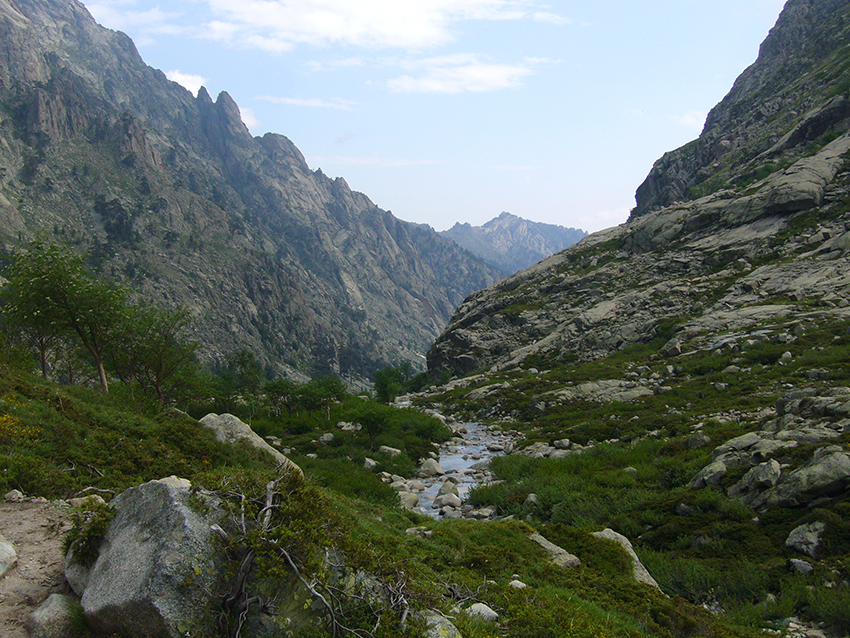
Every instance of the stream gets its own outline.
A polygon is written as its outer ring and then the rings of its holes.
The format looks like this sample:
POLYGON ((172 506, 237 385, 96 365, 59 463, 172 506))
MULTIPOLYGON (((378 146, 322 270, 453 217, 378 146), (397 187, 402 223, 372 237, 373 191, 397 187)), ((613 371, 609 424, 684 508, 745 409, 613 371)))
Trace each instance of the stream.
POLYGON ((493 478, 489 468, 489 459, 510 452, 514 444, 515 436, 495 428, 477 423, 465 423, 452 425, 455 436, 440 447, 436 461, 443 473, 427 476, 429 463, 423 464, 418 478, 408 481, 405 487, 397 486, 400 491, 416 494, 419 498, 418 503, 412 508, 434 518, 458 518, 462 517, 489 518, 494 514, 488 509, 477 510, 463 502, 471 489, 478 485, 490 482, 493 478), (447 490, 446 483, 453 483, 460 502, 449 498, 450 503, 434 506, 435 499, 439 499, 441 489, 447 490))

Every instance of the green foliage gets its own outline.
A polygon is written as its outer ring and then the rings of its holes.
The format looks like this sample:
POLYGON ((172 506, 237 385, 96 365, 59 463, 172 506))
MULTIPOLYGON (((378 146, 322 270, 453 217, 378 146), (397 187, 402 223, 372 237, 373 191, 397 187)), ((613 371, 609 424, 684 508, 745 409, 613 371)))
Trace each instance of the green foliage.
POLYGON ((63 539, 63 548, 66 554, 71 551, 75 561, 86 567, 91 567, 97 559, 101 542, 107 531, 109 525, 116 513, 109 505, 93 500, 87 500, 71 517, 72 526, 63 539))

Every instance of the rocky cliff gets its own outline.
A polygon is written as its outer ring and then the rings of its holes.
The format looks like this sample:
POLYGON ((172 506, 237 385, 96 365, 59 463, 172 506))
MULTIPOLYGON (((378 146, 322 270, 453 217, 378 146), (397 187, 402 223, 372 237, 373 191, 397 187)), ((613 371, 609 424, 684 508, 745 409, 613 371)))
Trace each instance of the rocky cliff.
POLYGON ((758 61, 743 73, 728 96, 712 112, 700 139, 663 157, 637 192, 638 205, 627 223, 589 236, 574 246, 465 300, 429 354, 429 366, 461 373, 517 367, 539 359, 594 359, 651 339, 660 330, 667 330, 681 344, 706 348, 721 335, 776 321, 799 322, 822 314, 850 318, 850 116, 850 3, 791 0, 762 46, 758 61), (711 192, 697 197, 700 185, 709 185, 711 192))
POLYGON ((575 243, 584 237, 587 233, 578 229, 530 221, 503 211, 499 216, 479 227, 466 223, 457 222, 453 227, 441 233, 498 269, 507 277, 575 243))
POLYGON ((634 218, 680 201, 690 201, 725 188, 742 188, 809 155, 829 141, 848 130, 850 111, 848 64, 850 57, 850 5, 844 0, 795 0, 788 3, 761 47, 757 61, 742 73, 727 96, 709 113, 702 133, 698 139, 666 154, 656 162, 645 181, 637 188, 634 218))
POLYGON ((240 348, 250 348, 271 370, 317 374, 331 372, 362 377, 381 364, 409 361, 421 366, 424 351, 444 327, 453 309, 465 296, 498 280, 499 273, 431 230, 400 221, 339 179, 310 169, 298 149, 283 135, 252 137, 240 118, 239 108, 226 92, 213 101, 204 88, 196 97, 143 62, 128 36, 99 27, 81 4, 72 0, 0 0, 0 242, 8 254, 31 238, 67 242, 90 254, 92 264, 108 275, 122 279, 141 295, 170 306, 185 305, 194 316, 193 329, 205 345, 204 356, 212 361, 240 348))

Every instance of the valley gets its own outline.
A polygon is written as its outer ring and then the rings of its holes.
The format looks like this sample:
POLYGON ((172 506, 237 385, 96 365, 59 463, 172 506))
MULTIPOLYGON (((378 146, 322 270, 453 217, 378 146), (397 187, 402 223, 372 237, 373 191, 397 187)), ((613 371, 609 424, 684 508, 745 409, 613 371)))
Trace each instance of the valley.
POLYGON ((282 135, 251 136, 228 93, 193 95, 143 63, 129 37, 104 29, 74 0, 0 0, 0 302, 0 491, 5 497, 0 555, 2 632, 16 638, 255 638, 284 636, 674 638, 754 637, 845 638, 850 632, 850 6, 842 0, 789 0, 756 59, 709 115, 700 138, 659 158, 640 187, 628 222, 589 235, 550 256, 535 228, 506 213, 488 227, 514 225, 490 247, 504 257, 539 249, 521 271, 471 253, 429 227, 405 223, 338 179, 310 169, 299 150, 282 135), (17 518, 48 533, 51 568, 36 588, 26 576, 33 559, 27 535, 11 527, 17 518))

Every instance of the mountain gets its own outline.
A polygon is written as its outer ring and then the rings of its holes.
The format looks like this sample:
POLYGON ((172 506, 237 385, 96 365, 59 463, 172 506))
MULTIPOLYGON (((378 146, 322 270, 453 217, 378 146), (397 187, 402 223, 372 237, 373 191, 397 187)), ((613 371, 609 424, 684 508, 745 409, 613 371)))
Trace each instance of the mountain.
POLYGON ((675 322, 677 338, 696 347, 714 342, 722 331, 746 330, 771 322, 799 322, 825 315, 850 316, 850 280, 847 276, 850 241, 850 164, 850 5, 846 2, 818 2, 791 0, 762 46, 758 60, 742 74, 724 100, 712 110, 700 138, 660 158, 636 193, 637 205, 626 224, 590 235, 575 245, 468 298, 455 313, 448 328, 429 352, 429 367, 460 373, 516 367, 535 357, 594 359, 651 339, 663 326, 675 322))
POLYGON ((408 361, 422 368, 424 351, 444 327, 454 307, 469 293, 497 281, 501 274, 428 228, 400 221, 346 184, 309 168, 299 150, 283 135, 250 136, 234 101, 223 91, 214 102, 204 88, 195 96, 143 62, 128 36, 98 26, 82 4, 73 0, 0 0, 0 241, 6 254, 19 249, 30 239, 67 243, 88 254, 93 267, 130 285, 140 296, 168 306, 185 305, 193 315, 192 329, 204 345, 203 357, 214 362, 241 348, 249 348, 270 371, 315 374, 334 373, 362 378, 381 365, 408 361))
POLYGON ((507 277, 575 243, 584 237, 587 233, 581 230, 527 220, 503 211, 499 216, 481 226, 472 226, 468 223, 457 222, 451 229, 440 232, 443 236, 449 238, 499 270, 507 277))
MULTIPOLYGON (((709 116, 700 138, 660 158, 636 193, 637 204, 626 224, 590 235, 573 246, 466 299, 428 354, 429 370, 447 383, 405 398, 422 408, 436 407, 464 421, 492 423, 524 437, 511 453, 490 463, 495 480, 472 493, 471 506, 489 508, 548 530, 611 530, 625 536, 664 593, 711 610, 713 615, 760 631, 847 637, 850 625, 850 329, 850 2, 789 0, 757 57, 709 116)), ((745 635, 744 630, 714 633, 694 622, 679 635, 745 635)))

